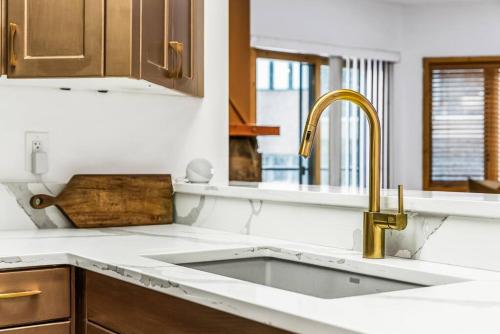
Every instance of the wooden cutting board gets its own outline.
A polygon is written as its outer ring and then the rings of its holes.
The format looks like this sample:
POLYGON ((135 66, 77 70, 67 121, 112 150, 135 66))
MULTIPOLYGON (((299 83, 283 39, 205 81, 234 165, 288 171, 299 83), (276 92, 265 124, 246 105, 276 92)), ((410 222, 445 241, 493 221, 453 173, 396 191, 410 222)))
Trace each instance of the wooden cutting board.
POLYGON ((75 175, 70 180, 64 190, 56 197, 41 194, 33 196, 30 201, 31 206, 36 209, 43 209, 54 204, 78 228, 127 226, 161 224, 168 224, 173 222, 173 189, 170 175, 75 175))

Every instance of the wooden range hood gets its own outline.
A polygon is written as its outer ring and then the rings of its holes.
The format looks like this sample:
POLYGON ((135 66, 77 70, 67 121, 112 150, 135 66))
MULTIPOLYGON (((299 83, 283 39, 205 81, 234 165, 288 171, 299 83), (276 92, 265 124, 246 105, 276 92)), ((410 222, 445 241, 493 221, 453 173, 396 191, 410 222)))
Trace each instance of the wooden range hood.
POLYGON ((250 38, 250 0, 231 0, 229 3, 229 116, 230 120, 229 133, 231 137, 254 137, 264 135, 280 135, 280 128, 277 126, 261 126, 256 124, 256 98, 255 89, 256 81, 255 54, 251 47, 250 38))

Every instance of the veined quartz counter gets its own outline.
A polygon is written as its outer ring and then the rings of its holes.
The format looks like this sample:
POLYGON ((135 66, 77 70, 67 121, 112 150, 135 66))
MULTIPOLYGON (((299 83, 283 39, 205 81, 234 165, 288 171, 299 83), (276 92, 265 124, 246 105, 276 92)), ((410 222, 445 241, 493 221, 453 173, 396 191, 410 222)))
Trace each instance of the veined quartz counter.
POLYGON ((0 269, 7 269, 66 264, 80 267, 230 313, 292 331, 303 333, 500 333, 500 273, 421 261, 392 258, 377 260, 365 260, 355 251, 311 245, 174 224, 170 225, 86 230, 82 229, 64 229, 1 231, 0 236, 0 269), (428 285, 441 284, 443 277, 455 283, 386 293, 328 300, 308 296, 241 281, 146 258, 145 255, 163 254, 172 255, 202 251, 212 255, 224 252, 237 256, 248 254, 273 255, 333 267, 337 269, 365 273, 428 285))
MULTIPOLYGON (((363 208, 368 208, 368 189, 322 186, 298 185, 283 184, 232 182, 228 185, 178 183, 174 184, 175 192, 183 194, 197 194, 218 197, 237 198, 294 203, 324 205, 340 207, 363 208)), ((488 194, 437 192, 404 190, 404 203, 406 211, 432 214, 489 218, 500 218, 500 195, 488 194)), ((381 206, 383 210, 397 210, 397 190, 381 190, 381 206)))

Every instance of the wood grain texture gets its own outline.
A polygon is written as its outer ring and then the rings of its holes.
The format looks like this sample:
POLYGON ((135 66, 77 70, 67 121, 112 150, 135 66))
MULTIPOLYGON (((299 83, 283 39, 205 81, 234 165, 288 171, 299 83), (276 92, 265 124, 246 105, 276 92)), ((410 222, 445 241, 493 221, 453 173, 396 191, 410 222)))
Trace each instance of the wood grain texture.
POLYGON ((87 322, 86 325, 86 334, 113 334, 114 332, 108 330, 98 325, 94 324, 90 322, 87 322))
POLYGON ((66 321, 66 322, 55 323, 38 325, 21 327, 16 328, 12 328, 0 330, 0 334, 70 334, 70 323, 66 321))
POLYGON ((184 44, 183 65, 183 78, 174 80, 174 89, 178 90, 187 94, 199 97, 204 97, 204 0, 170 0, 169 4, 170 18, 170 24, 169 39, 173 41, 179 41, 184 44))
MULTIPOLYGON (((183 76, 189 79, 192 75, 193 47, 193 38, 194 33, 193 28, 193 19, 192 15, 194 10, 193 5, 194 0, 169 0, 169 20, 171 24, 171 29, 169 29, 169 41, 178 41, 183 43, 183 53, 182 57, 183 69, 183 76)), ((175 54, 171 54, 170 60, 174 60, 175 54)), ((174 66, 174 61, 169 66, 174 66)))
MULTIPOLYGON (((141 59, 141 78, 165 87, 175 89, 187 94, 200 97, 204 96, 204 0, 150 0, 142 2, 141 59), (183 67, 183 77, 178 79, 172 79, 168 77, 168 72, 172 70, 178 60, 173 50, 168 44, 172 41, 183 42, 184 50, 182 57, 183 67)), ((137 9, 134 5, 134 16, 137 9)))
POLYGON ((498 181, 490 180, 486 180, 482 181, 469 179, 468 182, 468 191, 474 193, 483 193, 500 194, 500 182, 498 181))
MULTIPOLYGON (((69 268, 55 268, 53 269, 47 269, 7 272, 0 272, 0 293, 7 293, 37 290, 42 292, 38 295, 11 299, 0 299, 0 328, 4 327, 28 324, 53 320, 66 319, 70 318, 70 272, 69 268)), ((39 333, 37 332, 27 331, 26 333, 39 333)))
POLYGON ((72 1, 50 0, 9 0, 7 10, 7 21, 17 24, 18 30, 13 45, 9 45, 9 49, 13 48, 17 57, 17 66, 7 66, 8 76, 13 78, 30 77, 71 77, 102 76, 104 67, 104 0, 76 0, 72 1))
POLYGON ((433 92, 432 71, 438 69, 482 69, 485 73, 484 80, 485 100, 484 107, 485 167, 485 179, 497 180, 499 167, 498 164, 498 122, 498 105, 499 103, 498 76, 500 65, 500 57, 496 56, 481 56, 477 57, 445 57, 423 58, 423 153, 422 178, 423 190, 432 191, 446 191, 465 192, 469 191, 470 183, 467 181, 436 181, 432 179, 432 169, 433 149, 432 136, 433 132, 432 125, 432 117, 433 109, 432 98, 433 92))
POLYGON ((43 195, 32 196, 31 203, 34 208, 42 209, 55 204, 75 226, 81 228, 141 225, 168 224, 173 222, 173 189, 170 175, 76 175, 71 178, 64 190, 56 197, 43 195))
POLYGON ((484 176, 485 180, 499 181, 499 168, 498 164, 499 160, 499 142, 500 138, 499 133, 499 80, 500 64, 496 63, 498 67, 489 67, 484 69, 484 149, 485 147, 484 176))
POLYGON ((7 22, 6 17, 6 0, 0 0, 0 75, 2 75, 6 74, 6 53, 7 49, 6 38, 7 34, 6 23, 7 22))
POLYGON ((106 5, 106 43, 105 76, 131 76, 131 62, 132 40, 132 0, 107 0, 106 5))
POLYGON ((256 137, 243 137, 240 136, 236 137, 230 137, 229 142, 229 178, 231 181, 262 182, 262 154, 258 152, 258 146, 256 137))
POLYGON ((280 126, 263 126, 255 125, 247 124, 249 125, 235 124, 230 124, 229 129, 229 135, 236 137, 253 137, 265 135, 268 136, 280 136, 280 126))
POLYGON ((70 272, 70 317, 69 321, 70 327, 70 333, 72 334, 76 334, 77 318, 77 301, 76 276, 76 267, 71 267, 69 268, 70 272))
POLYGON ((142 14, 141 12, 142 0, 132 0, 131 7, 131 77, 139 80, 142 76, 142 63, 141 65, 142 57, 142 36, 141 38, 142 30, 142 14))
MULTIPOLYGON (((174 85, 173 79, 168 78, 165 73, 165 69, 168 69, 169 64, 168 39, 170 26, 168 20, 168 0, 150 0, 141 4, 140 12, 141 14, 141 48, 140 52, 141 56, 141 78, 165 87, 173 89, 174 85)), ((135 12, 140 9, 134 8, 135 12)))
POLYGON ((30 0, 26 2, 26 27, 27 31, 26 52, 26 57, 60 57, 83 56, 84 52, 84 31, 85 13, 83 0, 75 0, 71 2, 56 0, 30 0), (57 9, 57 14, 53 13, 54 9, 57 9))
POLYGON ((214 333, 220 334, 229 333, 249 334, 286 333, 285 331, 184 300, 170 296, 95 273, 87 271, 86 284, 87 312, 88 320, 117 333, 126 334, 203 333, 207 334, 214 333))
POLYGON ((252 66, 251 61, 250 24, 250 0, 233 0, 229 2, 229 95, 230 99, 233 103, 229 105, 229 114, 230 124, 235 125, 249 123, 255 123, 256 119, 254 111, 250 109, 250 92, 256 88, 252 86, 251 77, 252 66))

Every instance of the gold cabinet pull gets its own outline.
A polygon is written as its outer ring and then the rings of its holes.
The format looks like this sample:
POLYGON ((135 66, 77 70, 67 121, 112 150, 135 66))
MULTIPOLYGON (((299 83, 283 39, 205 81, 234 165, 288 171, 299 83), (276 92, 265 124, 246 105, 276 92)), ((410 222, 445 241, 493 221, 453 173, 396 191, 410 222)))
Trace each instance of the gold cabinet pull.
POLYGON ((17 65, 17 56, 15 50, 15 40, 18 29, 18 25, 14 23, 10 23, 9 26, 9 63, 11 67, 16 67, 17 65))
POLYGON ((28 297, 38 295, 42 293, 41 291, 37 290, 32 290, 30 291, 25 291, 6 293, 0 293, 0 300, 5 299, 12 299, 24 297, 28 297))
POLYGON ((183 60, 184 44, 180 42, 176 41, 172 41, 170 42, 169 43, 169 47, 172 48, 175 53, 175 71, 171 74, 173 78, 177 79, 181 79, 183 76, 183 60))
POLYGON ((158 68, 163 71, 166 77, 170 79, 181 79, 183 76, 183 53, 184 47, 183 43, 176 41, 172 41, 168 43, 169 47, 174 51, 175 55, 174 61, 175 65, 173 70, 168 67, 160 65, 150 60, 146 61, 150 64, 158 68))

